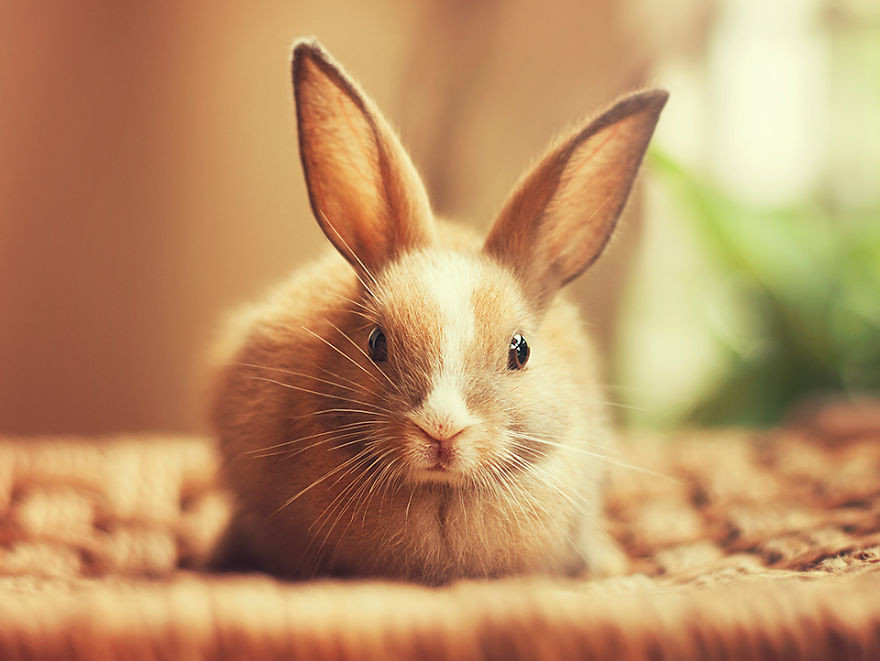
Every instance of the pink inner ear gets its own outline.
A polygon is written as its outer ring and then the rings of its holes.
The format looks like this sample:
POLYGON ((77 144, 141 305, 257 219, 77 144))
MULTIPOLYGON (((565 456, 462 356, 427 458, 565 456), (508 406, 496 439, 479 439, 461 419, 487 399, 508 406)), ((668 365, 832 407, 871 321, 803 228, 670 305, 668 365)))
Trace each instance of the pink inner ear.
POLYGON ((547 210, 552 219, 550 254, 555 253, 562 273, 568 273, 563 282, 577 275, 598 257, 609 239, 628 196, 650 134, 644 130, 644 118, 638 113, 622 120, 592 136, 574 150, 563 172, 558 189, 547 210))
POLYGON ((528 296, 539 310, 543 310, 560 287, 580 274, 599 256, 610 237, 627 197, 660 113, 668 96, 660 89, 632 95, 623 99, 553 150, 523 179, 508 200, 486 239, 484 250, 517 273, 528 296))
POLYGON ((349 214, 357 210, 357 205, 376 199, 379 187, 378 155, 372 127, 360 109, 350 97, 332 81, 318 71, 311 70, 298 91, 302 98, 301 119, 305 142, 302 146, 309 165, 309 184, 320 189, 324 210, 329 212, 330 207, 346 207, 349 214), (337 195, 342 199, 334 200, 337 195))
POLYGON ((304 57, 296 91, 298 102, 300 129, 300 146, 312 203, 318 220, 328 237, 353 264, 375 262, 376 258, 370 238, 377 233, 377 219, 383 215, 382 181, 373 126, 357 101, 345 87, 337 71, 331 76, 309 57, 304 57))
POLYGON ((375 155, 375 146, 370 125, 364 126, 363 117, 342 91, 337 91, 335 100, 340 116, 348 127, 348 132, 337 131, 339 144, 339 156, 347 160, 349 168, 348 173, 351 177, 359 178, 362 183, 362 190, 367 191, 375 187, 375 182, 368 177, 368 173, 377 171, 377 158, 368 158, 375 155), (364 144, 365 149, 352 151, 343 147, 350 144, 346 138, 357 141, 364 144))
POLYGON ((616 125, 608 130, 608 135, 597 144, 595 146, 590 153, 586 154, 580 164, 571 175, 573 177, 577 177, 580 170, 588 166, 592 160, 610 141, 614 139, 620 129, 620 125, 616 125))
POLYGON ((325 234, 356 270, 375 272, 387 260, 401 251, 433 238, 433 221, 424 189, 408 158, 393 133, 369 101, 320 49, 295 49, 294 78, 299 126, 300 148, 313 211, 325 234))

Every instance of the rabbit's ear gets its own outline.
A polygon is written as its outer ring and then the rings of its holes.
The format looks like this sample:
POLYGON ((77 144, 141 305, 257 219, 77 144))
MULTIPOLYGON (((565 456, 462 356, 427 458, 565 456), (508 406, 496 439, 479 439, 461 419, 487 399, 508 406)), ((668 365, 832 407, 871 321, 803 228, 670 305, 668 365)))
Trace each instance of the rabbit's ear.
POLYGON ((512 268, 521 280, 532 303, 540 310, 546 308, 558 288, 582 273, 601 253, 611 234, 624 205, 659 116, 668 96, 664 90, 654 90, 635 94, 624 98, 550 152, 519 184, 505 205, 486 239, 484 251, 512 268))
POLYGON ((434 227, 429 204, 424 188, 409 158, 392 131, 371 102, 339 68, 315 41, 301 41, 294 46, 292 69, 301 161, 304 169, 312 210, 321 229, 338 250, 356 269, 369 275, 376 272, 385 262, 401 252, 434 241, 434 227))

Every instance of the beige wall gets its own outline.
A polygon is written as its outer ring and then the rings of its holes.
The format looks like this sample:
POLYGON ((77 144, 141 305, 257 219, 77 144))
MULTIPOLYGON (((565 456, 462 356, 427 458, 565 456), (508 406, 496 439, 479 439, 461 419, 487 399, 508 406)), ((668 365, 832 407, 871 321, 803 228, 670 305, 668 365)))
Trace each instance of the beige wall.
MULTIPOLYGON (((108 2, 4 3, 0 6, 0 432, 94 432, 147 429, 196 430, 202 427, 201 403, 206 348, 223 310, 254 296, 313 252, 323 241, 309 214, 296 151, 287 57, 294 37, 316 34, 373 96, 401 131, 428 183, 436 209, 486 224, 521 170, 556 131, 622 92, 643 84, 655 58, 695 27, 687 13, 648 15, 648 2, 559 2, 537 14, 534 2, 411 2, 384 0, 351 7, 340 2, 238 3, 237 8, 209 2, 119 3, 108 2)), ((637 230, 632 219, 610 255, 578 288, 607 338, 618 289, 637 230)))

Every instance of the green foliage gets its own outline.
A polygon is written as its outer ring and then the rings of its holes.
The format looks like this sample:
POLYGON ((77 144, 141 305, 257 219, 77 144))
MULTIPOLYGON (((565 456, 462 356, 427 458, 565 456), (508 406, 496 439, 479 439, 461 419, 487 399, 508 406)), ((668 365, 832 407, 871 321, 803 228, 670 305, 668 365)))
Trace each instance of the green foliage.
POLYGON ((777 422, 791 405, 807 395, 834 393, 854 394, 880 391, 880 208, 856 215, 809 204, 774 209, 756 208, 730 198, 704 179, 686 171, 667 156, 654 149, 649 158, 657 174, 678 204, 711 263, 733 317, 741 320, 745 332, 733 333, 721 323, 713 331, 724 349, 728 370, 692 407, 687 420, 701 424, 769 425, 777 422))

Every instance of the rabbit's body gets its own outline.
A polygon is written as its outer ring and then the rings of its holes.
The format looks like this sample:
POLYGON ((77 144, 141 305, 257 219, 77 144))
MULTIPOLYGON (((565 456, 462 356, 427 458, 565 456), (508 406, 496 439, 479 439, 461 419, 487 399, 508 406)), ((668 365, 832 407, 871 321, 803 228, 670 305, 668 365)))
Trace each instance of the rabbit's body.
MULTIPOLYGON (((362 337, 364 324, 360 306, 346 302, 362 300, 362 287, 347 262, 334 252, 314 262, 277 287, 263 303, 247 308, 234 323, 226 367, 218 383, 213 415, 228 463, 226 474, 242 506, 236 535, 248 539, 249 560, 273 572, 290 575, 337 574, 400 576, 436 582, 462 576, 484 576, 528 572, 571 572, 585 567, 581 537, 601 515, 598 487, 608 430, 598 385, 597 362, 574 305, 557 296, 537 331, 529 335, 533 353, 554 346, 541 363, 542 378, 516 394, 527 413, 530 399, 555 403, 550 421, 543 405, 529 431, 575 450, 554 448, 531 476, 515 466, 519 478, 512 488, 430 482, 406 489, 384 480, 370 492, 371 480, 358 474, 331 473, 358 452, 356 443, 336 449, 332 447, 358 438, 342 430, 338 444, 316 434, 353 425, 362 414, 345 412, 320 413, 329 409, 372 409, 351 399, 382 407, 394 390, 381 376, 371 380, 310 330, 361 362, 366 362, 345 337, 362 337), (325 474, 332 476, 279 511, 284 502, 325 474), (350 384, 366 379, 371 388, 361 391, 350 384), (358 390, 329 386, 327 380, 358 390), (356 497, 356 484, 367 484, 356 497)), ((479 242, 475 236, 449 224, 440 235, 455 238, 449 248, 440 246, 417 257, 427 273, 436 274, 445 260, 450 273, 463 270, 460 263, 472 260, 474 270, 485 268, 478 256, 479 242)), ((406 291, 421 311, 440 315, 440 305, 425 290, 406 291)), ((486 324, 479 311, 503 303, 493 292, 485 292, 487 300, 473 305, 474 325, 486 324)), ((496 401, 512 394, 489 387, 472 395, 496 401)), ((419 268, 407 264, 408 274, 418 276, 419 268)), ((545 454, 540 445, 532 442, 535 452, 545 454)))
POLYGON ((522 183, 483 242, 465 229, 435 221, 416 173, 388 127, 367 100, 315 44, 302 43, 295 49, 294 74, 302 156, 315 217, 337 250, 303 269, 233 320, 215 386, 212 415, 226 462, 225 476, 237 499, 237 514, 218 553, 219 564, 242 562, 288 576, 341 575, 401 577, 435 583, 465 577, 614 570, 620 559, 601 532, 600 483, 609 435, 595 356, 576 308, 555 292, 598 256, 613 228, 666 95, 658 92, 628 98, 555 150, 522 183))

